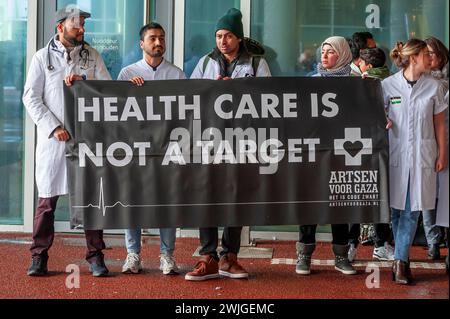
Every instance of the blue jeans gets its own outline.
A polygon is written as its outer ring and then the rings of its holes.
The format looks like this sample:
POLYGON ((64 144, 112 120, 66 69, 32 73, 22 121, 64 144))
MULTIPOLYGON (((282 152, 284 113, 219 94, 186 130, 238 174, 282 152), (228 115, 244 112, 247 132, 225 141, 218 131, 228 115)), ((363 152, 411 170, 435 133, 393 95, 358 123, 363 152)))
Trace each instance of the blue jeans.
POLYGON ((392 209, 392 228, 394 236, 395 244, 395 260, 400 260, 405 262, 409 262, 409 257, 410 249, 412 245, 416 231, 419 217, 420 211, 411 212, 410 196, 409 187, 409 182, 408 184, 408 190, 407 194, 405 210, 392 209))
MULTIPOLYGON (((176 232, 176 228, 160 228, 160 253, 167 255, 173 255, 175 248, 176 232)), ((128 253, 133 253, 140 254, 141 248, 141 229, 126 229, 125 232, 125 238, 127 250, 128 253)))
POLYGON ((441 232, 439 226, 436 225, 436 210, 424 210, 423 212, 422 210, 423 222, 424 232, 425 232, 427 243, 429 247, 439 244, 441 240, 441 232))

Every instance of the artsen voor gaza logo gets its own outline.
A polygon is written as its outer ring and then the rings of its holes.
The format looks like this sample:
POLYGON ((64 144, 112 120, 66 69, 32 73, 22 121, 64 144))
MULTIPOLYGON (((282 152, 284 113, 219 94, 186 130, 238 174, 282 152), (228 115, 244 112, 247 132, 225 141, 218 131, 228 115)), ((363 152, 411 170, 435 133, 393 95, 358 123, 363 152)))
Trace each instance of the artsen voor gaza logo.
POLYGON ((341 155, 345 156, 345 166, 361 166, 362 162, 362 155, 372 155, 372 139, 368 138, 363 139, 361 135, 361 128, 345 128, 345 139, 335 139, 334 142, 335 155, 341 155))

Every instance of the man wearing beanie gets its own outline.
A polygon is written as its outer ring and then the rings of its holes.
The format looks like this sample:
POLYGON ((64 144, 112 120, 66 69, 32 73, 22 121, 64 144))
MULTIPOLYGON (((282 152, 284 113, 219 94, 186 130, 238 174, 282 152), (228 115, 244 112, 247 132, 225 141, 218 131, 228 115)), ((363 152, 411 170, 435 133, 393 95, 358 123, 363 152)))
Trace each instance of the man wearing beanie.
POLYGON ((256 66, 251 55, 248 51, 243 42, 244 37, 242 19, 242 14, 238 9, 232 8, 222 17, 218 20, 215 30, 216 46, 211 53, 201 58, 191 76, 191 79, 204 79, 225 80, 237 78, 256 76, 259 77, 267 77, 271 76, 268 64, 262 57, 256 66))
MULTIPOLYGON (((191 76, 191 79, 199 79, 230 80, 236 78, 251 77, 255 76, 260 77, 269 77, 271 74, 267 62, 262 58, 258 58, 259 62, 255 63, 255 58, 248 52, 243 40, 244 39, 242 19, 242 15, 239 10, 232 8, 219 20, 216 26, 216 48, 209 54, 201 58, 194 71, 191 76)), ((222 242, 223 250, 219 261, 217 253, 218 241, 218 227, 212 227, 210 228, 200 228, 201 257, 195 266, 192 272, 186 274, 185 279, 192 281, 200 281, 219 277, 219 274, 223 276, 237 279, 240 278, 248 278, 248 272, 237 262, 237 255, 239 252, 242 227, 225 227, 223 231, 222 242)))

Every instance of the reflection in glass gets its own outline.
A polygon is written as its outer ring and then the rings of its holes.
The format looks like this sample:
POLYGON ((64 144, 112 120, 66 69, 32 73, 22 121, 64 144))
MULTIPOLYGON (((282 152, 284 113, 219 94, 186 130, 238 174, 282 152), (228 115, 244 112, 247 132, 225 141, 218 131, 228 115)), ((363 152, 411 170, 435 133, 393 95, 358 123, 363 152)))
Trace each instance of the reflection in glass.
POLYGON ((85 41, 100 52, 113 79, 116 79, 122 67, 136 62, 142 58, 142 52, 139 46, 139 32, 144 20, 144 1, 131 0, 58 0, 58 10, 66 5, 75 3, 79 5, 81 9, 91 13, 92 17, 86 20, 86 28, 85 41))
POLYGON ((23 132, 24 110, 21 100, 24 85, 26 64, 27 7, 27 0, 18 0, 14 1, 0 0, 0 224, 6 224, 19 225, 23 224, 23 181, 23 132))
POLYGON ((380 0, 375 2, 371 0, 285 0, 281 1, 259 0, 252 0, 251 13, 251 37, 263 43, 267 50, 267 59, 273 75, 280 76, 308 76, 314 74, 319 57, 318 50, 323 40, 330 36, 337 35, 349 38, 354 32, 367 31, 371 32, 380 47, 388 53, 396 41, 404 41, 412 37, 425 38, 432 35, 440 39, 448 45, 448 32, 444 26, 448 24, 448 0, 380 0))

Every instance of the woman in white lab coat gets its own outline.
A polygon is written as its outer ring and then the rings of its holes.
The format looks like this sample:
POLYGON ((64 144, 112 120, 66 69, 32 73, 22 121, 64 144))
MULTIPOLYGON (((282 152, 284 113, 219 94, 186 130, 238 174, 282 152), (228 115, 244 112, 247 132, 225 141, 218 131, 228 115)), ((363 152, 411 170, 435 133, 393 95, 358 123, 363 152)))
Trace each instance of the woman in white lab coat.
MULTIPOLYGON (((436 225, 442 226, 447 228, 447 249, 449 246, 448 230, 449 226, 449 167, 447 166, 445 170, 439 173, 439 179, 438 177, 439 185, 438 203, 437 212, 436 225)), ((449 148, 449 111, 447 108, 446 112, 446 137, 447 141, 446 145, 447 149, 447 155, 449 148)), ((449 256, 447 251, 447 255, 445 260, 446 268, 446 273, 449 274, 449 256)), ((447 105, 449 100, 449 92, 447 89, 445 100, 447 105)))
POLYGON ((392 209, 392 224, 395 242, 395 260, 393 266, 393 280, 400 284, 408 284, 412 281, 412 277, 409 265, 409 253, 414 237, 420 211, 435 209, 437 187, 436 182, 436 173, 443 170, 447 164, 447 153, 445 142, 445 112, 447 105, 444 101, 444 89, 440 82, 428 74, 431 67, 431 58, 427 45, 424 41, 416 39, 410 39, 405 44, 398 42, 391 53, 391 57, 400 71, 382 82, 385 106, 389 120, 390 166, 390 205, 392 209))
MULTIPOLYGON (((433 37, 431 37, 425 40, 431 53, 432 61, 431 74, 441 82, 446 90, 446 96, 445 100, 448 105, 449 89, 449 51, 441 41, 433 37)), ((436 215, 436 226, 446 227, 448 234, 449 220, 449 173, 448 168, 438 174, 438 201, 436 215)), ((448 127, 449 124, 448 119, 448 108, 446 114, 446 125, 447 153, 449 148, 448 140, 449 136, 448 127)), ((449 272, 449 259, 448 254, 445 260, 447 275, 449 272)), ((447 237, 447 248, 448 246, 448 235, 447 237)))
MULTIPOLYGON (((428 258, 437 260, 441 258, 440 253, 440 244, 442 240, 442 233, 439 226, 446 227, 448 228, 449 213, 448 204, 449 193, 448 186, 448 168, 438 174, 438 202, 436 211, 423 211, 423 222, 429 248, 428 258)), ((446 46, 438 39, 434 37, 430 37, 425 40, 426 41, 431 58, 431 75, 440 81, 448 95, 449 83, 449 62, 449 52, 446 46)), ((446 125, 447 151, 448 153, 448 108, 446 114, 446 125)), ((448 253, 447 255, 446 264, 448 270, 448 253)), ((445 101, 448 105, 448 100, 445 101)))

